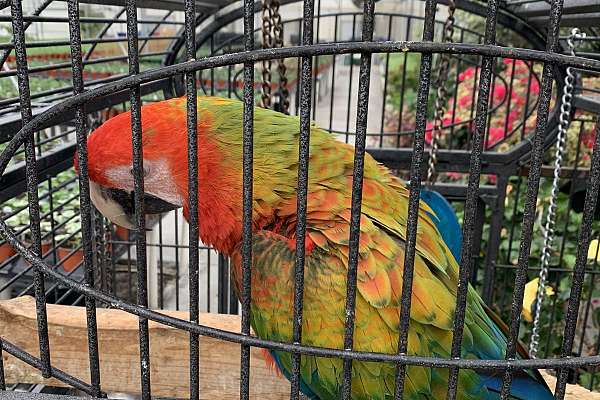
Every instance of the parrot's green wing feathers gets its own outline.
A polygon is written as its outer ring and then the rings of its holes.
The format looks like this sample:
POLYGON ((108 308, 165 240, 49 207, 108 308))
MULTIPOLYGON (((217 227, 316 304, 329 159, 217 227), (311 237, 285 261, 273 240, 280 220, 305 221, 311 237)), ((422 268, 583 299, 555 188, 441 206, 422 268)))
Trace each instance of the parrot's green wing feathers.
MULTIPOLYGON (((354 348, 358 350, 389 353, 396 353, 399 331, 399 316, 404 260, 404 221, 406 210, 404 186, 372 161, 367 163, 360 237, 354 348), (388 205, 389 209, 377 209, 383 204, 388 205), (372 179, 373 174, 382 181, 372 179)), ((351 166, 352 152, 347 150, 348 161, 342 163, 338 157, 323 164, 311 159, 310 179, 312 184, 308 197, 308 252, 306 260, 305 277, 303 343, 317 346, 341 348, 343 344, 350 209, 351 166)), ((448 357, 450 353, 453 310, 456 298, 457 267, 443 243, 435 240, 435 227, 428 218, 420 223, 418 252, 415 258, 415 275, 412 294, 411 321, 409 335, 409 354, 448 357)), ((290 234, 295 225, 295 196, 277 210, 278 220, 255 234, 253 250, 252 325, 259 337, 290 342, 292 336, 293 273, 295 256, 295 242, 290 234)), ((353 399, 392 398, 396 366, 390 364, 355 362, 353 366, 353 399)), ((302 381, 317 397, 323 399, 338 398, 342 376, 342 361, 338 359, 303 357, 302 381)), ((406 398, 438 398, 446 389, 447 371, 411 366, 407 368, 406 398)), ((486 325, 469 311, 465 333, 466 348, 495 349, 493 336, 486 325), (473 344, 475 338, 483 337, 485 345, 473 344)), ((462 398, 485 398, 485 392, 474 372, 462 370, 460 384, 462 398)), ((292 368, 289 354, 275 352, 274 357, 286 376, 292 368)), ((478 359, 477 353, 465 354, 478 359)))
MULTIPOLYGON (((258 336, 280 341, 291 341, 292 333, 294 249, 294 244, 285 237, 270 231, 259 231, 253 236, 253 274, 251 323, 258 336)), ((303 322, 303 343, 323 347, 341 348, 344 332, 345 270, 344 261, 315 247, 306 258, 303 322)), ((358 294, 356 312, 355 349, 394 353, 398 335, 389 328, 388 323, 362 296, 358 294)), ((312 394, 321 399, 339 398, 342 376, 343 362, 339 359, 330 358, 302 357, 301 375, 305 394, 312 394)), ((391 364, 354 362, 353 367, 353 399, 388 398, 393 394, 395 367, 391 364)), ((429 369, 409 366, 407 393, 429 394, 431 374, 429 369)), ((291 369, 291 357, 288 353, 274 352, 273 356, 284 375, 289 376, 291 369)), ((426 353, 416 335, 411 331, 410 347, 413 353, 426 353)), ((234 257, 234 263, 237 267, 241 260, 234 257)))
MULTIPOLYGON (((299 119, 263 109, 256 108, 254 124, 254 217, 252 287, 252 325, 258 337, 291 342, 293 309, 298 152, 299 119)), ((302 344, 342 349, 344 332, 354 148, 337 141, 327 132, 314 126, 311 130, 307 208, 306 252, 302 344)), ((354 343, 354 350, 394 354, 397 350, 409 193, 404 183, 367 154, 365 158, 361 217, 354 343)), ((450 357, 458 278, 458 265, 432 220, 433 211, 422 201, 419 212, 407 353, 421 356, 450 357)), ((505 337, 484 310, 482 301, 473 289, 468 290, 462 357, 478 359, 503 359, 506 345, 505 337)), ((326 399, 339 398, 343 371, 341 359, 302 357, 302 391, 315 398, 326 399)), ((385 399, 394 397, 395 364, 369 363, 355 361, 353 365, 353 399, 385 399)), ((404 398, 435 399, 446 397, 448 370, 408 366, 404 398)), ((497 393, 491 393, 485 377, 474 371, 461 369, 459 377, 459 399, 498 399, 497 393)), ((216 131, 233 128, 230 115, 241 104, 232 102, 220 108, 213 125, 216 131)), ((290 354, 274 352, 275 361, 284 374, 289 375, 291 368, 290 354)), ((239 247, 233 256, 237 283, 241 282, 241 258, 239 247)), ((221 140, 225 149, 231 140, 241 140, 240 126, 236 124, 238 132, 221 140)), ((230 162, 241 162, 239 153, 230 162)))

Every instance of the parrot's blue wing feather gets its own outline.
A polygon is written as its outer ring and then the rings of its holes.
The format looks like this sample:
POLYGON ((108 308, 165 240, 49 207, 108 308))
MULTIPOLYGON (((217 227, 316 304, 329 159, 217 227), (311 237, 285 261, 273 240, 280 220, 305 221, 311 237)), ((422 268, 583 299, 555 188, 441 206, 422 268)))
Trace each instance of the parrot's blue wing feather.
POLYGON ((434 212, 435 216, 430 215, 441 235, 444 241, 456 259, 460 264, 460 255, 462 239, 462 231, 454 210, 448 201, 439 193, 435 191, 426 189, 422 189, 420 193, 421 198, 434 212))
MULTIPOLYGON (((538 370, 520 370, 513 373, 510 395, 509 399, 518 400, 550 400, 555 398, 538 370)), ((499 399, 502 386, 503 371, 478 370, 477 372, 482 381, 482 385, 486 387, 489 393, 493 395, 492 399, 499 399)), ((508 326, 494 313, 488 308, 484 306, 485 312, 493 323, 494 334, 500 338, 508 335, 508 326)), ((517 348, 517 358, 528 358, 528 354, 525 348, 518 341, 517 348)), ((504 353, 502 352, 501 356, 496 355, 484 354, 479 355, 481 359, 503 359, 504 353)))
MULTIPOLYGON (((524 373, 522 375, 513 377, 509 399, 516 400, 549 400, 554 398, 554 397, 545 385, 535 380, 530 376, 524 373)), ((501 391, 503 374, 501 373, 487 375, 490 371, 479 371, 479 375, 482 380, 482 384, 487 388, 490 395, 490 399, 499 399, 501 391)))

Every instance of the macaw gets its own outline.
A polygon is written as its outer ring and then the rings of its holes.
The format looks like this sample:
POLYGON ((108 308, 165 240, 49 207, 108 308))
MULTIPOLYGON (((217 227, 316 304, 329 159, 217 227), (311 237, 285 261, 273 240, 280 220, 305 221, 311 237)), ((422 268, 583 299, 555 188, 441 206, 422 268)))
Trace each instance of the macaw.
MULTIPOLYGON (((257 107, 254 112, 254 162, 253 167, 251 325, 256 335, 263 339, 291 342, 292 336, 299 118, 257 107)), ((341 349, 343 345, 352 178, 354 149, 312 123, 310 130, 310 147, 307 213, 305 281, 303 303, 302 344, 341 349)), ((364 168, 354 342, 354 350, 395 354, 397 350, 408 200, 409 193, 406 184, 366 153, 364 168)), ((242 192, 242 104, 239 100, 198 96, 198 197, 199 230, 201 240, 231 258, 238 297, 241 291, 242 192)), ((450 354, 459 265, 435 225, 440 222, 434 211, 421 200, 419 214, 408 346, 408 354, 448 358, 450 354)), ((174 98, 142 106, 141 111, 146 214, 155 214, 182 207, 185 217, 189 217, 186 104, 186 98, 174 98)), ((134 230, 131 117, 128 111, 108 120, 87 138, 91 198, 96 207, 116 224, 134 230)), ((507 340, 503 324, 485 305, 473 288, 469 286, 461 356, 473 359, 504 359, 507 340)), ((301 356, 301 391, 311 399, 336 399, 340 397, 343 369, 341 359, 301 356)), ((352 369, 352 399, 391 399, 394 394, 395 364, 354 361, 352 369)), ((441 399, 446 397, 448 369, 407 366, 404 399, 441 399)), ((502 372, 460 370, 458 399, 499 399, 502 372)), ((552 395, 538 371, 515 372, 511 390, 512 399, 552 399, 552 395)), ((272 360, 282 374, 289 378, 292 364, 290 353, 269 351, 272 360)))

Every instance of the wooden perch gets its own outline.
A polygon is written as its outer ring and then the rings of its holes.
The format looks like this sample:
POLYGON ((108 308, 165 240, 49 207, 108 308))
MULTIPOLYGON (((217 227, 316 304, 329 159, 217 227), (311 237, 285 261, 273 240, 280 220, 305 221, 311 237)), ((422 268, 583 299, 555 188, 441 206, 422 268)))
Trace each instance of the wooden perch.
MULTIPOLYGON (((119 310, 98 308, 97 315, 102 390, 110 392, 140 393, 140 383, 138 317, 119 310)), ((149 325, 150 337, 152 396, 189 398, 189 333, 150 321, 149 325)), ((85 307, 47 305, 52 365, 86 382, 90 382, 85 307)), ((239 399, 240 345, 207 337, 200 337, 200 395, 202 399, 239 399)), ((0 302, 0 336, 33 355, 39 356, 35 302, 30 296, 0 302)), ((288 381, 267 368, 259 348, 251 348, 250 394, 253 399, 289 399, 290 388, 288 381)), ((40 383, 56 386, 66 386, 57 380, 46 380, 33 368, 3 352, 7 383, 40 383)), ((235 332, 240 332, 240 318, 236 316, 204 313, 200 315, 200 324, 235 332)), ((171 316, 184 319, 189 319, 188 312, 162 311, 171 316)))
MULTIPOLYGON (((592 392, 581 386, 572 384, 567 384, 565 395, 565 399, 570 400, 600 400, 600 393, 596 392, 592 392)), ((546 381, 553 392, 556 385, 556 377, 549 374, 545 371, 542 370, 541 373, 543 377, 546 381)))
MULTIPOLYGON (((136 394, 140 392, 140 380, 138 330, 138 320, 136 316, 115 309, 98 309, 97 314, 102 390, 110 392, 122 392, 136 394)), ((150 321, 151 379, 153 396, 189 398, 189 335, 183 331, 150 321)), ((81 307, 47 305, 52 362, 54 366, 89 383, 89 366, 85 309, 81 307)), ((202 399, 239 399, 240 345, 206 337, 200 337, 200 395, 202 399)), ((0 336, 33 355, 39 356, 35 302, 32 297, 23 297, 0 302, 0 336)), ((267 368, 260 349, 251 348, 250 394, 252 399, 289 399, 290 387, 286 380, 267 368)), ((7 383, 38 383, 56 386, 65 386, 55 379, 47 380, 36 370, 4 352, 3 356, 7 383)), ((205 325, 235 332, 240 331, 240 318, 236 315, 200 314, 200 322, 205 325)), ((600 394, 591 392, 579 386, 568 385, 566 399, 589 400, 600 400, 600 394)), ((189 318, 187 312, 162 311, 166 314, 183 319, 189 318)), ((550 387, 554 390, 555 378, 542 372, 550 387)))

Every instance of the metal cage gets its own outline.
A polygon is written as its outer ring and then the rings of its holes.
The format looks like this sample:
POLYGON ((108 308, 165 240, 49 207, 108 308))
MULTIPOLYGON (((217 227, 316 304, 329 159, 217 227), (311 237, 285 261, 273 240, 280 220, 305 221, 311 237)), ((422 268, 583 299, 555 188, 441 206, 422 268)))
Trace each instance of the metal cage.
MULTIPOLYGON (((12 201, 0 220, 0 236, 18 252, 0 263, 0 297, 35 294, 40 354, 39 358, 0 337, 0 390, 5 390, 3 351, 80 391, 96 397, 103 397, 95 307, 117 308, 138 316, 142 398, 151 398, 148 321, 155 321, 190 333, 190 398, 199 399, 199 335, 241 344, 240 398, 250 399, 250 346, 279 350, 294 354, 291 398, 299 398, 299 362, 302 354, 344 359, 343 398, 350 398, 352 360, 396 363, 396 398, 402 398, 407 365, 449 369, 448 399, 456 398, 458 369, 492 369, 504 372, 503 398, 507 398, 513 372, 522 369, 552 369, 557 373, 556 399, 564 399, 567 382, 574 382, 582 371, 592 372, 588 388, 594 388, 600 337, 594 338, 593 349, 584 351, 585 329, 591 317, 598 258, 588 261, 588 249, 593 238, 600 185, 600 135, 598 90, 584 84, 584 79, 597 79, 600 71, 597 6, 593 1, 457 1, 458 10, 481 19, 480 32, 456 24, 455 43, 442 42, 441 19, 451 1, 415 1, 410 11, 379 11, 383 1, 366 0, 360 11, 321 13, 321 1, 304 0, 299 18, 283 19, 286 36, 282 47, 270 48, 257 40, 260 30, 255 22, 261 3, 245 0, 242 7, 236 2, 109 0, 88 2, 109 5, 114 17, 86 15, 77 0, 66 0, 68 16, 41 16, 53 1, 46 0, 26 16, 20 0, 0 1, 0 10, 11 9, 0 21, 13 24, 10 42, 0 43, 0 80, 14 83, 13 94, 0 97, 0 202, 12 201), (142 209, 143 186, 140 109, 143 102, 176 96, 187 96, 190 193, 197 193, 197 151, 196 91, 244 100, 243 139, 243 302, 239 305, 231 289, 228 260, 208 247, 191 245, 199 242, 198 215, 191 212, 189 230, 178 213, 156 221, 153 237, 117 230, 94 209, 90 201, 87 171, 86 135, 113 114, 131 107, 137 229, 143 233, 146 227, 142 209), (298 217, 293 344, 262 340, 250 334, 251 226, 253 141, 253 108, 263 88, 255 77, 255 67, 281 59, 291 61, 290 110, 300 116, 300 154, 298 176, 298 217), (434 187, 461 209, 463 240, 451 359, 406 355, 420 188, 425 184, 432 80, 441 54, 449 54, 453 61, 451 104, 447 123, 442 127, 448 139, 437 153, 437 168, 441 174, 459 174, 461 179, 439 181, 434 187), (301 345, 302 305, 310 118, 355 147, 344 349, 329 349, 301 345), (363 163, 366 149, 379 161, 409 180, 410 192, 398 352, 394 355, 353 351, 353 341, 363 163), (570 66, 579 71, 572 123, 578 155, 583 155, 582 142, 590 142, 585 166, 578 157, 563 172, 564 193, 570 199, 566 214, 581 213, 578 226, 567 216, 557 261, 551 264, 549 280, 558 286, 565 277, 570 286, 563 305, 552 298, 543 359, 517 359, 525 284, 540 269, 535 261, 539 191, 552 172, 547 154, 556 138, 565 68, 570 66), (45 304, 85 304, 88 326, 90 381, 85 382, 52 366, 45 304), (506 360, 477 360, 460 358, 468 281, 510 323, 506 360), (241 314, 241 333, 234 333, 199 325, 199 310, 241 314), (68 23, 69 41, 31 41, 25 34, 31 23, 68 23), (587 47, 575 57, 568 55, 564 28, 575 25, 588 29, 587 47), (456 118, 463 67, 474 72, 466 119, 456 118), (509 127, 508 119, 516 79, 526 81, 527 101, 509 127), (35 49, 69 45, 69 58, 43 59, 35 49), (59 87, 31 89, 37 73, 60 77, 59 87), (392 98, 392 61, 397 59, 401 77, 399 99, 392 98), (153 309, 190 308, 190 321, 174 318, 153 309), (417 56, 418 80, 406 82, 408 59, 417 56), (348 87, 335 83, 341 63, 348 63, 348 87), (62 255, 58 249, 77 235, 81 244, 62 255), (107 73, 94 67, 117 62, 124 70, 107 73), (76 147, 80 168, 79 178, 69 173, 76 147), (506 118, 502 132, 490 130, 492 118, 506 118), (126 56, 101 50, 127 43, 126 56), (383 100, 375 108, 370 94, 378 84, 383 100), (143 8, 161 10, 155 18, 139 14, 143 8), (26 212, 26 223, 17 229, 11 222, 26 212), (558 331, 563 340, 552 349, 549 338, 558 331), (338 119, 336 93, 343 93, 342 113, 338 119), (379 66, 383 83, 373 81, 374 64, 379 66), (320 26, 333 25, 333 34, 320 36, 320 26), (406 95, 411 84, 415 97, 409 109, 406 95), (79 228, 57 236, 59 229, 74 224, 79 228), (452 140, 462 128, 467 133, 460 143, 452 140), (188 278, 197 275, 205 267, 205 282, 188 278), (162 236, 171 229, 175 235, 173 242, 162 236), (391 114, 387 108, 398 100, 400 106, 391 114), (116 26, 122 27, 115 37, 107 33, 116 26), (540 88, 530 99, 532 82, 540 88), (174 263, 163 261, 168 251, 174 263), (79 251, 84 257, 71 264, 79 251), (414 112, 414 121, 402 117, 414 112)), ((282 14, 299 4, 282 0, 282 14)), ((198 197, 190 196, 190 209, 197 209, 198 197)))

